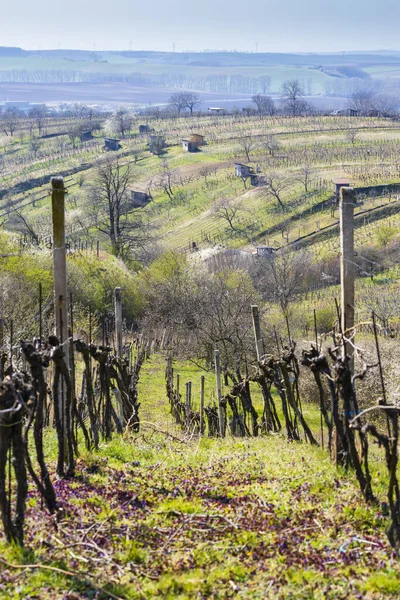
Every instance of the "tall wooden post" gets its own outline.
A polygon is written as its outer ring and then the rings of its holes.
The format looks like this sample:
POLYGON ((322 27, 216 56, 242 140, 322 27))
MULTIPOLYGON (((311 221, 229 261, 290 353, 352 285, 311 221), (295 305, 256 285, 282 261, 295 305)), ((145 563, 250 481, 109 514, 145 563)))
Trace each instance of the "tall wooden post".
MULTIPOLYGON (((122 340, 122 293, 120 287, 116 287, 114 290, 114 300, 115 322, 116 353, 119 360, 122 361, 122 349, 123 345, 122 340)), ((122 400, 122 395, 119 395, 118 400, 118 408, 119 418, 122 426, 125 427, 122 400)))
POLYGON ((65 194, 64 181, 63 177, 54 177, 51 179, 52 191, 52 210, 53 232, 53 255, 54 277, 54 293, 55 305, 54 305, 56 329, 55 334, 59 341, 63 343, 64 359, 69 368, 68 320, 67 274, 66 265, 65 230, 65 194))
POLYGON ((191 406, 191 391, 192 383, 187 381, 186 386, 186 397, 185 402, 186 422, 186 429, 188 433, 190 429, 190 417, 189 417, 191 406))
POLYGON ((252 313, 253 327, 256 349, 257 357, 257 361, 259 362, 264 353, 260 321, 259 310, 257 305, 251 305, 252 313))
MULTIPOLYGON (((52 191, 52 213, 53 235, 53 257, 54 279, 54 301, 55 323, 55 334, 62 347, 64 355, 64 360, 69 371, 70 361, 68 326, 68 308, 67 285, 66 255, 65 240, 65 194, 64 181, 63 177, 54 177, 51 179, 52 191)), ((60 408, 60 412, 59 416, 63 432, 64 442, 64 457, 66 460, 68 451, 66 424, 67 389, 62 377, 60 380, 59 388, 60 408)))
POLYGON ((216 384, 218 405, 219 427, 219 433, 221 438, 224 437, 224 418, 221 401, 222 401, 221 377, 220 362, 220 354, 219 350, 215 350, 215 362, 216 384))
MULTIPOLYGON (((340 191, 339 214, 340 212, 340 234, 341 256, 341 323, 342 331, 344 332, 354 326, 355 280, 354 245, 354 209, 356 205, 355 193, 353 189, 342 187, 340 191)), ((353 347, 348 343, 343 346, 343 353, 351 357, 351 367, 354 371, 353 347)))
POLYGON ((116 350, 117 356, 121 361, 122 357, 122 345, 123 347, 122 338, 122 297, 121 288, 118 287, 114 289, 114 300, 115 318, 116 350))
POLYGON ((204 396, 205 380, 205 376, 203 375, 201 376, 200 397, 200 436, 202 436, 203 429, 204 423, 204 396))

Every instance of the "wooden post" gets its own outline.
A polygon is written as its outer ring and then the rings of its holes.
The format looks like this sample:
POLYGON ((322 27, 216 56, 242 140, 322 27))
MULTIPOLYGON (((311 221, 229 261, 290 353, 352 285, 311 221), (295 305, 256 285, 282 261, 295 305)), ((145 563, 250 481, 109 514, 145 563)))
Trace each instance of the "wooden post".
POLYGON ((218 404, 219 428, 219 433, 221 438, 224 437, 224 419, 221 401, 222 399, 221 379, 220 360, 220 354, 219 350, 215 350, 215 362, 216 384, 218 404))
POLYGON ((204 394, 205 380, 205 376, 203 375, 201 376, 200 395, 200 436, 202 436, 203 427, 204 421, 204 394))
POLYGON ((177 374, 177 378, 176 389, 178 400, 179 398, 180 382, 180 376, 181 375, 177 374))
MULTIPOLYGON (((51 177, 52 193, 52 213, 53 235, 53 257, 54 279, 54 302, 55 324, 55 335, 59 341, 63 346, 64 360, 69 371, 70 363, 69 341, 68 334, 68 308, 67 285, 66 255, 65 240, 65 194, 64 181, 63 177, 51 177)), ((60 413, 59 417, 62 424, 64 440, 65 460, 67 457, 67 434, 65 426, 66 420, 66 397, 67 389, 61 376, 59 389, 60 405, 60 413)))
MULTIPOLYGON (((114 303, 115 325, 115 339, 116 353, 119 360, 122 361, 122 295, 120 286, 114 289, 114 303)), ((118 414, 122 427, 125 427, 123 408, 122 399, 122 395, 120 394, 115 396, 118 402, 118 414)))
MULTIPOLYGON (((341 187, 340 192, 340 200, 339 204, 340 220, 341 269, 341 325, 343 333, 354 326, 354 311, 355 295, 354 286, 355 274, 354 251, 354 209, 356 205, 355 193, 353 189, 341 187)), ((343 355, 346 354, 351 357, 351 368, 354 372, 354 356, 353 347, 348 343, 343 346, 343 355)))
POLYGON ((252 313, 253 327, 256 349, 257 357, 257 361, 259 362, 264 353, 260 321, 259 310, 257 305, 251 305, 252 313))
POLYGON ((186 400, 185 404, 186 420, 186 428, 187 432, 189 432, 190 426, 190 420, 189 416, 191 405, 191 389, 192 383, 187 381, 186 386, 186 400))
POLYGON ((117 356, 121 361, 122 357, 122 298, 121 287, 114 288, 114 298, 115 320, 115 326, 116 346, 116 350, 117 356))
POLYGON ((68 327, 68 309, 67 286, 66 258, 65 239, 65 194, 64 181, 62 177, 54 177, 51 179, 52 191, 52 210, 53 232, 53 255, 54 277, 54 292, 55 304, 54 308, 56 327, 55 334, 59 341, 64 343, 63 351, 65 355, 64 360, 69 368, 68 327))

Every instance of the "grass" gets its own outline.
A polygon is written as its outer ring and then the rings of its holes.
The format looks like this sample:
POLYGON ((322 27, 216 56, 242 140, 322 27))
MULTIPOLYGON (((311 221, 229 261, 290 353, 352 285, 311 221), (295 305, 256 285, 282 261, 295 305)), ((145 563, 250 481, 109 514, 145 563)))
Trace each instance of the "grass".
MULTIPOLYGON (((300 598, 305 599, 398 598, 400 591, 400 567, 389 548, 384 531, 387 521, 379 506, 364 505, 352 476, 337 472, 324 451, 304 444, 288 443, 281 435, 252 439, 186 439, 172 421, 165 396, 163 357, 153 355, 143 368, 140 391, 142 421, 157 424, 164 434, 144 425, 138 435, 116 436, 111 442, 102 444, 97 455, 82 451, 77 464, 77 477, 70 481, 54 481, 63 510, 58 520, 42 512, 37 494, 31 489, 28 502, 26 547, 23 551, 6 545, 0 537, 0 559, 14 565, 42 565, 38 568, 15 569, 0 562, 0 598, 38 598, 42 600, 116 597, 125 599, 158 598, 300 598), (63 572, 47 570, 44 566, 55 567, 63 572)), ((183 380, 198 380, 201 372, 191 364, 175 364, 183 380)), ((54 434, 47 432, 46 451, 54 480, 54 434)), ((212 398, 213 374, 206 372, 206 398, 212 398)))

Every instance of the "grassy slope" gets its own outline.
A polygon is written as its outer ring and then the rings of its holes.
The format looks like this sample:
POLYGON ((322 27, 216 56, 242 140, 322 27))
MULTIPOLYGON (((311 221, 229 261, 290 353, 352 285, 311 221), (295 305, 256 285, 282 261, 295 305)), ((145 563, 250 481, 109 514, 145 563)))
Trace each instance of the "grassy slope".
MULTIPOLYGON (((280 436, 247 440, 184 440, 168 414, 163 380, 164 360, 152 356, 142 372, 141 389, 143 427, 139 435, 103 444, 98 454, 90 457, 84 452, 78 462, 78 477, 73 481, 56 481, 55 486, 64 511, 58 522, 41 511, 35 492, 30 492, 27 525, 27 548, 23 553, 0 542, 1 559, 13 564, 44 564, 60 568, 69 574, 40 569, 15 569, 0 563, 0 598, 38 598, 42 600, 92 598, 100 586, 120 598, 300 598, 304 599, 397 598, 400 590, 400 567, 391 555, 384 532, 386 521, 378 507, 365 507, 351 477, 336 472, 324 451, 304 445, 289 444, 280 436)), ((180 365, 182 380, 199 378, 200 373, 187 365, 180 365)), ((48 434, 46 453, 54 457, 55 438, 48 434)), ((212 394, 213 377, 207 374, 207 398, 212 394)), ((110 598, 108 593, 99 593, 98 598, 110 598)))

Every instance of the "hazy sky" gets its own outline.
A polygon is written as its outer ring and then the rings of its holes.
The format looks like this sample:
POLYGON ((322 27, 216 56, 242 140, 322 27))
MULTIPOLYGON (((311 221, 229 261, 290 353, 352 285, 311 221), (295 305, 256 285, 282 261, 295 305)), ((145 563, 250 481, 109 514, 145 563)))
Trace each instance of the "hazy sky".
POLYGON ((172 50, 172 43, 176 44, 176 50, 233 49, 254 51, 257 42, 259 52, 324 51, 378 49, 400 49, 398 29, 400 22, 400 0, 197 0, 0 0, 0 46, 16 45, 27 49, 63 48, 102 49, 139 49, 172 50))

